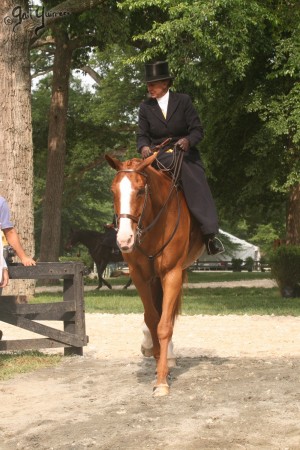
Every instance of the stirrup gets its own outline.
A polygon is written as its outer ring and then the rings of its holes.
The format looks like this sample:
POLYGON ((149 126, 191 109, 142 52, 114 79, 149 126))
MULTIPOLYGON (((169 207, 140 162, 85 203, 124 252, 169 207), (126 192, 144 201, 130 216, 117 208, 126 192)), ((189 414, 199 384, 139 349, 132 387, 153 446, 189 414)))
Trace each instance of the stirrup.
POLYGON ((225 250, 224 246, 222 242, 219 238, 215 237, 209 239, 208 240, 206 244, 207 254, 210 255, 217 255, 223 253, 225 250), (216 240, 217 242, 218 245, 216 245, 216 240))

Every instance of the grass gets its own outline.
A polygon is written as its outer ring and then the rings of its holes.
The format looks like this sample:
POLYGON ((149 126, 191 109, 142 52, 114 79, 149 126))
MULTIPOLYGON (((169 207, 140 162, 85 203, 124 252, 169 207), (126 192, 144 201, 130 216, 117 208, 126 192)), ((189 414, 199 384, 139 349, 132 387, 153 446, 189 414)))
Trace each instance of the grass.
MULTIPOLYGON (((205 314, 212 315, 242 314, 257 315, 285 315, 300 316, 300 298, 288 299, 283 299, 280 295, 278 288, 253 288, 238 287, 234 288, 195 288, 191 289, 185 288, 184 292, 182 308, 182 314, 189 315, 205 314)), ((142 303, 136 291, 134 290, 120 290, 118 289, 108 290, 106 288, 100 291, 89 291, 85 293, 85 300, 86 312, 91 313, 105 313, 118 314, 143 313, 143 308, 142 303)), ((34 302, 40 303, 63 300, 61 294, 51 293, 43 293, 35 295, 34 302)))
POLYGON ((44 354, 38 351, 26 351, 22 352, 12 352, 8 353, 0 354, 0 379, 1 381, 9 379, 19 374, 31 372, 35 371, 35 370, 56 365, 61 361, 62 357, 61 355, 52 355, 44 354))
POLYGON ((262 279, 271 279, 271 275, 270 272, 248 272, 244 271, 242 272, 220 271, 202 271, 198 272, 188 272, 188 283, 199 283, 231 281, 249 280, 262 279))

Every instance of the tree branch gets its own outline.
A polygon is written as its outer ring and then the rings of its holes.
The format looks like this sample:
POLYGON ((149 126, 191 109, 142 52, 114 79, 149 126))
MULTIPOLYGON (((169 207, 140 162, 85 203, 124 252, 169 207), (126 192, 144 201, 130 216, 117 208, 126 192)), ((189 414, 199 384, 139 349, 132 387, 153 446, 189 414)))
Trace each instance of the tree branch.
POLYGON ((48 73, 53 71, 53 66, 50 67, 46 70, 42 72, 38 72, 31 75, 31 77, 32 79, 40 76, 45 75, 48 73))
POLYGON ((93 69, 89 66, 84 65, 86 66, 84 66, 79 69, 86 73, 98 84, 100 84, 102 80, 102 77, 93 69))
POLYGON ((44 9, 43 10, 39 9, 39 11, 37 15, 32 14, 31 19, 26 25, 27 29, 32 32, 32 36, 31 45, 33 45, 40 37, 52 23, 60 21, 68 16, 72 14, 77 14, 102 4, 106 0, 66 0, 50 10, 44 9))
POLYGON ((55 41, 52 36, 48 36, 44 39, 37 39, 33 45, 32 44, 31 49, 39 48, 43 46, 45 46, 51 44, 55 44, 55 41))

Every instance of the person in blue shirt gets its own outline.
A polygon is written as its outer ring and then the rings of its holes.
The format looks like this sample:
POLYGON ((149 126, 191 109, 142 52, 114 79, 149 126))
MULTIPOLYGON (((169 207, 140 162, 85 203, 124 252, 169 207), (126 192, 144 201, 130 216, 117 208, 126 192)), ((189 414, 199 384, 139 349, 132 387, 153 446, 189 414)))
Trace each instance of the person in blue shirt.
POLYGON ((33 266, 37 263, 29 256, 27 256, 22 246, 18 235, 15 229, 13 224, 10 219, 10 212, 9 207, 6 200, 0 195, 0 229, 2 230, 9 245, 11 245, 24 266, 33 266))

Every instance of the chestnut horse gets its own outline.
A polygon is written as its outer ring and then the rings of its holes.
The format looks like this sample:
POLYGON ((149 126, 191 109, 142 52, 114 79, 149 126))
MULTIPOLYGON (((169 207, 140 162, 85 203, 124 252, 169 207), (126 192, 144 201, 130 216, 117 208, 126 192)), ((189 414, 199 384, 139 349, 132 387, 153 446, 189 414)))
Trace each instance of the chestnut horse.
POLYGON ((112 183, 112 191, 114 195, 114 207, 118 222, 117 242, 125 260, 129 266, 130 274, 143 302, 145 322, 150 331, 153 344, 153 355, 156 359, 157 369, 157 377, 153 392, 154 397, 169 394, 167 354, 169 342, 171 341, 175 319, 180 309, 182 289, 185 271, 201 254, 204 249, 203 238, 199 226, 190 214, 183 194, 167 175, 151 166, 156 158, 155 154, 144 160, 136 158, 122 162, 106 154, 105 159, 117 173, 112 183))

